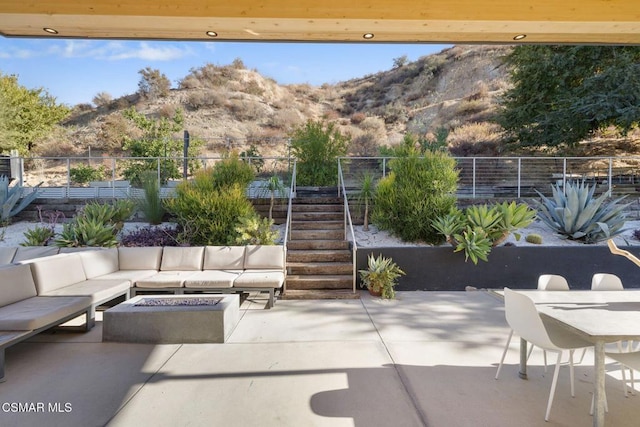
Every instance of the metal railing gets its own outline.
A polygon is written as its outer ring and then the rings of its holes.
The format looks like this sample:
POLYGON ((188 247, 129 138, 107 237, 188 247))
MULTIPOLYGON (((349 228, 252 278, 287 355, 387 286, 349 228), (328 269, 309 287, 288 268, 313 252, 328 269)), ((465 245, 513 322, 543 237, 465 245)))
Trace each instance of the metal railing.
MULTIPOLYGON (((457 196, 461 198, 515 198, 538 197, 538 192, 547 196, 551 195, 553 185, 564 186, 568 180, 578 180, 597 185, 597 193, 610 191, 612 195, 637 194, 640 189, 640 157, 465 157, 455 158, 459 174, 457 196)), ((359 181, 365 170, 381 178, 390 172, 390 157, 345 157, 338 160, 344 172, 346 190, 359 188, 359 181)))
MULTIPOLYGON (((283 243, 285 255, 285 270, 286 268, 287 246, 290 238, 290 233, 292 217, 292 211, 293 199, 296 195, 296 163, 294 160, 291 172, 291 181, 289 190, 287 212, 285 223, 285 227, 283 239, 283 243)), ((286 292, 286 279, 284 285, 283 292, 286 292)))
POLYGON ((338 179, 339 183, 338 188, 338 194, 342 193, 342 195, 344 202, 344 230, 346 235, 348 230, 350 232, 352 244, 352 261, 353 265, 352 272, 353 270, 352 291, 356 293, 356 283, 357 279, 356 272, 357 272, 356 263, 357 246, 356 239, 351 216, 349 206, 347 192, 344 184, 344 180, 342 168, 340 162, 338 164, 338 179))

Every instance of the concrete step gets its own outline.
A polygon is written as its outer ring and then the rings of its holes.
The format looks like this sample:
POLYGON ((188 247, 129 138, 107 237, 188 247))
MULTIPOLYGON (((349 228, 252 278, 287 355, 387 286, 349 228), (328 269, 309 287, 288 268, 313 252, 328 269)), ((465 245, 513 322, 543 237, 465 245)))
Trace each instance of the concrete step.
POLYGON ((281 299, 286 300, 303 300, 326 299, 360 299, 360 292, 354 292, 350 289, 348 290, 344 290, 287 290, 282 294, 281 299))
POLYGON ((292 221, 291 226, 291 230, 300 230, 315 229, 330 230, 328 229, 336 230, 340 230, 344 229, 344 221, 324 221, 320 223, 313 221, 292 221))
POLYGON ((287 268, 290 274, 295 276, 312 275, 352 275, 353 269, 353 263, 335 262, 287 262, 287 268))
POLYGON ((348 249, 350 250, 350 242, 345 240, 325 240, 320 239, 316 240, 294 240, 287 242, 287 247, 288 251, 293 250, 306 250, 329 249, 335 250, 348 249))
POLYGON ((291 230, 290 236, 291 240, 344 240, 344 230, 291 230))
POLYGON ((353 275, 348 275, 287 275, 286 282, 286 290, 307 290, 330 289, 352 289, 353 283, 353 275))
POLYGON ((341 250, 288 250, 287 255, 287 264, 292 263, 333 262, 351 263, 352 259, 352 251, 343 249, 341 250))
POLYGON ((311 205, 320 204, 343 204, 343 198, 333 194, 327 196, 317 197, 306 197, 298 193, 296 197, 293 200, 293 204, 297 205, 308 204, 313 204, 311 205))

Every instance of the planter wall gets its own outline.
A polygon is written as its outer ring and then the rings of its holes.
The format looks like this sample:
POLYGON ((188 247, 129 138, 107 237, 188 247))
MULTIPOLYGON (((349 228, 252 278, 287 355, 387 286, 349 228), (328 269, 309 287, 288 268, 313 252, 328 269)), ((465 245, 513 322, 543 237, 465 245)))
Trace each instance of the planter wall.
MULTIPOLYGON (((387 257, 391 257, 406 274, 400 278, 396 290, 463 291, 467 285, 479 288, 502 288, 506 286, 517 289, 536 289, 538 276, 542 274, 559 274, 564 276, 572 289, 590 289, 592 275, 596 273, 612 273, 619 276, 626 288, 640 288, 640 267, 623 257, 611 254, 607 246, 576 245, 575 247, 526 247, 506 246, 493 248, 487 262, 480 261, 476 266, 470 260, 465 263, 463 253, 453 253, 453 246, 431 247, 413 247, 357 248, 357 269, 367 269, 367 256, 372 253, 377 256, 380 252, 387 257)), ((640 247, 620 247, 639 257, 640 247)))

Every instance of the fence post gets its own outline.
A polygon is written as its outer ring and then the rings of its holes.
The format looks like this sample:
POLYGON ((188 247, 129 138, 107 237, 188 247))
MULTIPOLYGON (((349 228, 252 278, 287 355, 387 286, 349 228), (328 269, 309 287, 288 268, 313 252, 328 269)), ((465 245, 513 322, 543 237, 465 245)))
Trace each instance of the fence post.
POLYGON ((518 157, 518 166, 517 185, 517 197, 518 199, 521 198, 521 157, 518 157))
POLYGON ((70 158, 67 158, 66 160, 67 174, 67 181, 66 192, 67 197, 69 197, 70 189, 70 180, 71 182, 70 173, 70 158))
POLYGON ((567 167, 567 157, 563 158, 563 176, 562 180, 563 184, 563 194, 566 194, 566 185, 567 167))
POLYGON ((472 198, 476 199, 476 158, 474 157, 472 161, 472 198))
POLYGON ((612 159, 610 156, 609 160, 608 171, 608 189, 610 196, 612 193, 612 159))
POLYGON ((161 166, 160 157, 157 157, 157 172, 158 182, 161 183, 161 166))
MULTIPOLYGON (((186 180, 188 176, 188 152, 190 141, 190 136, 188 131, 184 129, 183 146, 183 179, 186 180)), ((158 180, 158 184, 160 185, 160 183, 158 180)))

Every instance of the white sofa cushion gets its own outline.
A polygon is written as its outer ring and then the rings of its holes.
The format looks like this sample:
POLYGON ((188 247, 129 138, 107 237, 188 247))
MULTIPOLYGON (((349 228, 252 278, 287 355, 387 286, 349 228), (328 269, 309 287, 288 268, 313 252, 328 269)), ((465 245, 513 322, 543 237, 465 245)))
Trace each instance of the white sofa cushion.
POLYGON ((235 280, 242 272, 242 270, 238 270, 234 271, 230 270, 206 270, 202 271, 196 272, 184 281, 184 288, 231 288, 235 280))
POLYGON ((87 279, 91 279, 100 276, 118 271, 118 248, 111 248, 109 249, 102 249, 78 252, 78 254, 81 259, 82 263, 87 279))
POLYGON ((119 263, 119 270, 159 270, 163 249, 162 247, 118 247, 119 263))
POLYGON ((0 268, 0 306, 7 305, 38 295, 31 271, 30 266, 26 265, 10 265, 0 268))
POLYGON ((262 270, 260 271, 244 271, 234 282, 234 287, 243 288, 241 287, 264 288, 281 288, 284 282, 284 272, 280 270, 262 270))
POLYGON ((40 295, 86 280, 86 276, 83 269, 82 262, 78 253, 63 254, 31 260, 28 264, 30 264, 38 295, 40 295))
POLYGON ((202 269, 205 270, 242 270, 244 267, 245 246, 206 246, 204 253, 204 261, 202 269))
POLYGON ((26 331, 38 329, 58 321, 60 319, 87 308, 91 305, 89 297, 53 297, 35 296, 0 308, 0 330, 9 330, 26 331))
POLYGON ((118 271, 101 276, 98 276, 93 279, 98 280, 127 280, 133 287, 137 280, 147 278, 153 276, 159 272, 156 270, 120 270, 118 271))
POLYGON ((285 262, 284 249, 282 245, 247 245, 245 251, 244 270, 257 269, 279 269, 284 271, 285 262))
POLYGON ((16 253, 17 249, 17 247, 0 247, 0 265, 2 265, 11 264, 16 253))
POLYGON ((126 280, 106 280, 90 279, 44 293, 42 296, 83 296, 90 297, 92 304, 100 303, 105 301, 109 301, 119 295, 125 294, 130 288, 130 282, 126 280))
POLYGON ((164 271, 147 278, 137 280, 135 286, 138 288, 179 288, 184 286, 184 281, 192 276, 196 272, 190 271, 164 271))
POLYGON ((163 251, 160 271, 191 271, 202 270, 204 250, 204 247, 165 247, 163 251))
POLYGON ((27 260, 54 255, 59 254, 59 248, 54 246, 34 246, 24 247, 20 246, 22 247, 18 247, 12 262, 15 263, 27 260))

